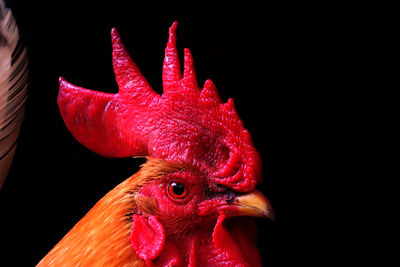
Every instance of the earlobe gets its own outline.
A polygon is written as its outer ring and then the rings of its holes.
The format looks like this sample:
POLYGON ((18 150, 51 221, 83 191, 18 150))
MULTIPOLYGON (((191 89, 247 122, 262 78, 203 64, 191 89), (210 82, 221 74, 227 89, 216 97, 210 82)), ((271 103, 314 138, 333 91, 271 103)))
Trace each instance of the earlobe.
POLYGON ((131 246, 139 258, 140 258, 146 261, 151 261, 158 257, 164 246, 165 241, 165 237, 164 228, 158 220, 156 216, 151 216, 147 217, 142 215, 138 215, 134 214, 133 217, 133 228, 130 236, 130 240, 131 246))

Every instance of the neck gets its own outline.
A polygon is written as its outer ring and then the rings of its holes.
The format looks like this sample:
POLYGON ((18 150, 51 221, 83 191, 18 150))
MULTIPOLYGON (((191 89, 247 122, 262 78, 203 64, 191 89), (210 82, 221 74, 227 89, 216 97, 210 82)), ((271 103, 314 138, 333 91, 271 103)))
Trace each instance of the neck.
POLYGON ((126 267, 143 266, 143 262, 138 259, 128 242, 132 224, 129 219, 129 215, 132 210, 133 196, 131 191, 135 186, 135 178, 140 172, 120 184, 101 199, 67 234, 42 260, 37 266, 124 266, 126 267))

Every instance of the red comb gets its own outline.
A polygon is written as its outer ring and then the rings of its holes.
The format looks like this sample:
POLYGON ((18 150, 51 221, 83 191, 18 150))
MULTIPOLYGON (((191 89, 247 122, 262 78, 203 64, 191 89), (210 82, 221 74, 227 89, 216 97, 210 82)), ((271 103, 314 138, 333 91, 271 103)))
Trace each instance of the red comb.
POLYGON ((61 114, 68 128, 77 140, 93 151, 104 156, 111 157, 149 156, 191 164, 206 172, 210 180, 238 191, 249 191, 253 189, 260 178, 260 158, 252 143, 250 135, 237 115, 232 98, 222 104, 216 88, 210 79, 206 81, 201 91, 198 86, 192 56, 188 48, 184 50, 184 69, 182 77, 176 45, 176 34, 177 22, 174 22, 169 31, 169 38, 166 49, 162 76, 164 93, 160 95, 154 91, 140 72, 123 45, 116 29, 112 29, 113 65, 119 92, 115 94, 104 93, 90 90, 75 86, 60 77, 60 89, 58 103, 61 114))

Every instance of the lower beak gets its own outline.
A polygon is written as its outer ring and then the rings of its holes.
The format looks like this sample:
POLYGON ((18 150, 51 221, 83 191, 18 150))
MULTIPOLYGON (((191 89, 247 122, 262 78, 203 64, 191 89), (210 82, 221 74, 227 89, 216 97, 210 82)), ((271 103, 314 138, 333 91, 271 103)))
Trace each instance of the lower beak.
POLYGON ((227 210, 227 216, 229 213, 234 216, 242 216, 263 217, 267 217, 273 220, 275 219, 274 211, 269 201, 259 190, 254 190, 246 194, 238 196, 233 199, 228 205, 224 205, 223 210, 227 210))

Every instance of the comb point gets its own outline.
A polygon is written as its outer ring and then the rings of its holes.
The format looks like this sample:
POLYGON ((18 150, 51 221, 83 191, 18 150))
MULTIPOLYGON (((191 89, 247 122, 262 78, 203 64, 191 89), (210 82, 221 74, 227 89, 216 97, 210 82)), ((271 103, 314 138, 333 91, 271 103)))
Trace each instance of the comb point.
POLYGON ((60 76, 59 79, 59 84, 65 83, 66 81, 64 77, 62 76, 60 76))
POLYGON ((186 48, 184 50, 184 69, 183 80, 184 84, 188 87, 193 87, 191 88, 197 89, 199 88, 197 82, 196 74, 195 70, 193 57, 191 53, 190 49, 186 48))
POLYGON ((176 20, 169 29, 169 36, 165 52, 162 77, 164 93, 169 93, 177 91, 177 83, 183 78, 181 73, 179 57, 176 46, 176 30, 178 24, 176 20))
POLYGON ((169 42, 167 43, 175 43, 176 39, 176 32, 178 24, 177 20, 176 22, 175 20, 169 29, 169 42))
POLYGON ((204 104, 210 107, 218 107, 222 102, 218 93, 217 89, 215 85, 212 81, 211 79, 207 79, 204 84, 203 88, 200 95, 200 101, 204 104))

